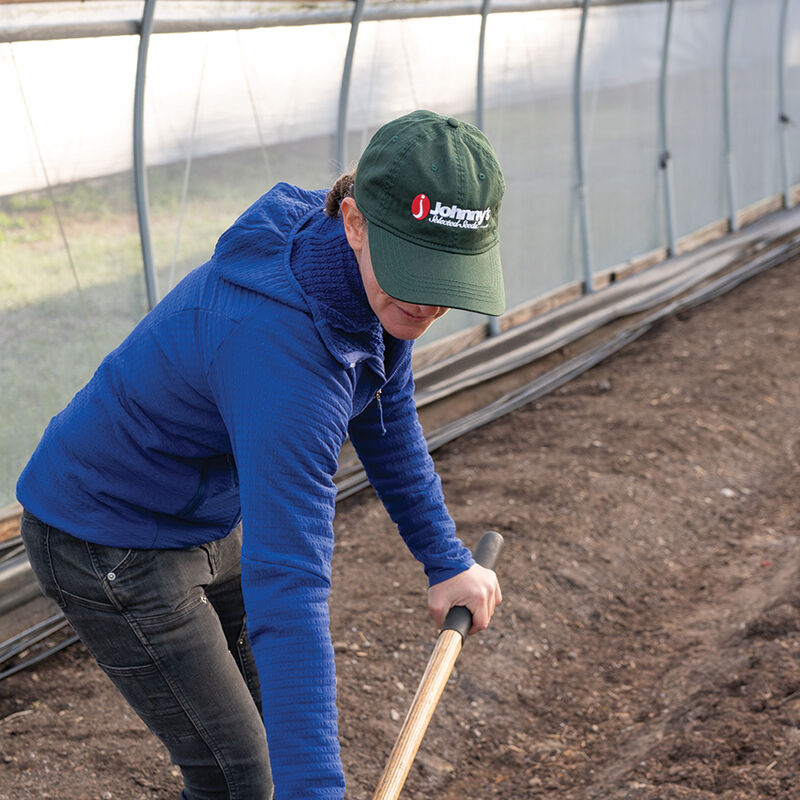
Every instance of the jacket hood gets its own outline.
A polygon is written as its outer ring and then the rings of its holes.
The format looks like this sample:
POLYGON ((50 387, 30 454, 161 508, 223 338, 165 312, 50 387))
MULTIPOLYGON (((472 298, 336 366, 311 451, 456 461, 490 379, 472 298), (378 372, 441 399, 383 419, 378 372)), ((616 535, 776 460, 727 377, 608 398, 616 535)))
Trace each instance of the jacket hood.
POLYGON ((286 183, 278 183, 244 212, 219 238, 212 259, 220 276, 228 282, 296 306, 299 300, 290 303, 292 294, 283 264, 288 245, 299 222, 311 211, 324 206, 325 192, 304 190, 286 183))
POLYGON ((229 282, 309 313, 325 345, 337 361, 348 367, 365 360, 379 376, 385 377, 383 329, 368 304, 355 256, 346 239, 341 219, 331 219, 324 212, 326 190, 309 191, 286 183, 279 183, 247 209, 219 239, 212 258, 220 277, 229 282))

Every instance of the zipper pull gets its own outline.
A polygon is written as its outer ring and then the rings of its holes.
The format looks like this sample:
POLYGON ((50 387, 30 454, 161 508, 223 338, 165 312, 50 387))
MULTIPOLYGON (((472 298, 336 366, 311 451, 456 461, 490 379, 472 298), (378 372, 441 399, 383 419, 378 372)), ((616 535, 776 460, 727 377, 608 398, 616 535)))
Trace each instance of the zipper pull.
POLYGON ((385 428, 383 417, 383 413, 381 400, 382 390, 378 389, 375 396, 378 408, 380 424, 381 428, 381 435, 385 436, 387 432, 385 428))

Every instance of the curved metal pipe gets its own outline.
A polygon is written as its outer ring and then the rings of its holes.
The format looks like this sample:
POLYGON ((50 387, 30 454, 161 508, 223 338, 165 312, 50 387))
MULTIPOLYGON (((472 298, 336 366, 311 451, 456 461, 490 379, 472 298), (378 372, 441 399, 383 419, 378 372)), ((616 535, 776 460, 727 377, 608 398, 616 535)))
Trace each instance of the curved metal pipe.
POLYGON ((337 133, 337 146, 336 161, 337 169, 340 173, 345 170, 346 158, 346 131, 350 84, 358 29, 364 12, 365 0, 355 0, 355 6, 351 20, 351 28, 344 63, 338 110, 337 133))
POLYGON ((730 42, 735 0, 729 0, 728 10, 726 18, 723 51, 723 119, 724 153, 726 168, 729 229, 732 233, 738 230, 737 209, 735 190, 734 159, 731 130, 730 89, 730 42))
MULTIPOLYGON (((187 11, 183 17, 159 20, 154 29, 154 33, 177 33, 293 26, 347 23, 351 18, 339 3, 331 3, 332 9, 307 7, 295 0, 295 3, 283 3, 286 8, 294 4, 303 10, 281 11, 270 8, 262 9, 258 3, 238 3, 239 9, 249 4, 255 8, 252 12, 214 16, 187 11)), ((140 31, 139 20, 123 19, 116 21, 47 23, 12 24, 0 18, 0 43, 23 41, 135 35, 140 31)), ((395 0, 374 5, 365 18, 371 20, 388 20, 456 16, 475 13, 478 0, 441 0, 413 0, 409 2, 395 0)), ((559 10, 572 9, 577 5, 576 0, 494 0, 493 13, 516 13, 522 11, 559 10)), ((596 6, 615 6, 662 2, 664 0, 595 0, 596 6)))
POLYGON ((147 175, 144 153, 144 97, 148 48, 153 26, 153 22, 156 0, 146 0, 141 21, 134 96, 133 133, 133 149, 134 181, 140 240, 145 278, 148 308, 152 309, 158 301, 157 277, 154 266, 150 231, 147 175))
POLYGON ((577 178, 576 189, 580 228, 583 271, 583 294, 593 293, 592 267, 587 202, 584 172, 583 137, 582 120, 582 66, 586 26, 591 0, 583 0, 583 6, 576 52, 573 87, 573 107, 575 142, 575 159, 577 178))
POLYGON ((487 22, 491 0, 482 0, 478 55, 477 73, 476 96, 476 124, 479 129, 484 130, 485 120, 485 43, 487 22))
POLYGON ((24 551, 4 563, 0 569, 0 616, 6 614, 41 594, 31 569, 28 558, 24 551))
POLYGON ((659 102, 660 143, 661 149, 659 165, 663 173, 663 183, 668 257, 676 255, 675 212, 672 185, 672 160, 668 142, 667 113, 667 88, 669 57, 669 53, 674 5, 674 0, 668 1, 660 75, 659 102))
POLYGON ((786 63, 785 59, 787 32, 787 24, 789 0, 783 0, 780 18, 778 44, 778 91, 780 134, 781 161, 783 188, 783 207, 787 209, 792 207, 792 195, 788 137, 791 120, 787 113, 788 109, 786 100, 785 77, 786 63))
MULTIPOLYGON (((479 38, 476 90, 476 124, 479 129, 485 130, 485 45, 487 22, 490 9, 491 0, 482 0, 481 13, 481 20, 479 38)), ((499 318, 490 316, 487 320, 488 331, 490 336, 496 336, 501 332, 499 318)))

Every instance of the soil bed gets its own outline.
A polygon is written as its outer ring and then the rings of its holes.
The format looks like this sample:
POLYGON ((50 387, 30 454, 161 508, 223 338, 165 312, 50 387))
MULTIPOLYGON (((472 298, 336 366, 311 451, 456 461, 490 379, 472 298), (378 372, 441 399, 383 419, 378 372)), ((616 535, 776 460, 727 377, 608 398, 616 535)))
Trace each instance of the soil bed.
MULTIPOLYGON (((800 542, 798 538, 800 479, 800 322, 800 260, 771 270, 714 302, 667 321, 621 353, 542 400, 459 440, 435 453, 451 510, 470 546, 489 528, 507 537, 499 572, 506 599, 489 630, 468 642, 431 725, 402 796, 415 800, 477 798, 576 800, 743 800, 800 797, 800 542)), ((425 610, 424 579, 370 490, 339 504, 331 622, 339 675, 340 732, 351 800, 369 798, 431 650, 434 632, 425 610)), ((176 798, 180 782, 164 751, 126 707, 80 644, 0 684, 0 798, 78 800, 176 798)))

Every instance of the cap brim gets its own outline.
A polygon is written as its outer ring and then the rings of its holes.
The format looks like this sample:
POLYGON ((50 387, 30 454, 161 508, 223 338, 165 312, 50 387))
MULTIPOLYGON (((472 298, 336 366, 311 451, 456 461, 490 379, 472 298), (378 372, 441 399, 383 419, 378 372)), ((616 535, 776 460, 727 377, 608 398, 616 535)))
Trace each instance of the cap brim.
POLYGON ((369 248, 373 271, 381 289, 395 299, 410 303, 460 309, 493 316, 500 316, 505 311, 505 297, 499 249, 497 244, 481 254, 457 254, 434 249, 410 242, 391 233, 370 221, 368 231, 369 248))

